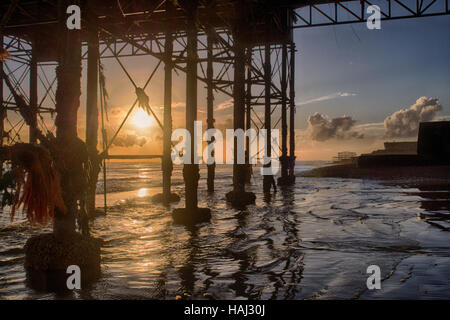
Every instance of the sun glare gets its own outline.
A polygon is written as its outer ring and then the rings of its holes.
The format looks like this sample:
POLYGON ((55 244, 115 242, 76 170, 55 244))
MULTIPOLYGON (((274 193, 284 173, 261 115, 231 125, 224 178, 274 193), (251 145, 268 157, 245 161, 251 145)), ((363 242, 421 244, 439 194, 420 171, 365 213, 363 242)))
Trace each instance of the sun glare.
POLYGON ((138 197, 145 197, 147 194, 147 190, 148 192, 147 188, 142 188, 140 189, 139 189, 138 193, 138 197))
POLYGON ((141 129, 150 127, 153 123, 154 121, 153 117, 147 114, 144 110, 140 109, 138 109, 134 114, 132 120, 133 125, 141 129))

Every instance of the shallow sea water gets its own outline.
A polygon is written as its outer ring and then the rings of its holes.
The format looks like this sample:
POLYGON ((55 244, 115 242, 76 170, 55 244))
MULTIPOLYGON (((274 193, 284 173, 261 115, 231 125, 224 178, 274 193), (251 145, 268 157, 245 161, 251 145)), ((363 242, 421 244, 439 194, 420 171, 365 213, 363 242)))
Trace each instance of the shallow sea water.
MULTIPOLYGON (((168 208, 150 203, 150 197, 161 190, 160 165, 155 163, 115 162, 109 164, 107 186, 108 215, 96 219, 92 224, 92 234, 103 239, 101 277, 80 291, 60 293, 37 291, 30 286, 23 265, 24 260, 23 245, 31 235, 41 233, 42 229, 29 227, 25 221, 19 219, 11 223, 6 212, 0 215, 0 299, 174 299, 178 296, 189 299, 450 299, 450 188, 410 187, 353 179, 297 177, 295 186, 280 190, 269 199, 262 197, 262 180, 257 171, 248 190, 256 193, 257 203, 242 211, 231 208, 225 201, 225 193, 231 190, 232 175, 229 167, 217 167, 216 192, 209 195, 206 190, 205 168, 201 168, 201 179, 199 185, 199 205, 212 209, 212 221, 191 229, 173 224, 170 212, 173 208, 184 206, 184 186, 180 167, 175 167, 173 178, 173 191, 182 196, 182 201, 168 208), (382 281, 380 290, 368 290, 366 284, 367 276, 366 270, 369 265, 379 265, 382 281)), ((103 182, 99 181, 97 205, 103 206, 103 182)), ((297 170, 302 171, 318 165, 317 163, 298 163, 297 170)))

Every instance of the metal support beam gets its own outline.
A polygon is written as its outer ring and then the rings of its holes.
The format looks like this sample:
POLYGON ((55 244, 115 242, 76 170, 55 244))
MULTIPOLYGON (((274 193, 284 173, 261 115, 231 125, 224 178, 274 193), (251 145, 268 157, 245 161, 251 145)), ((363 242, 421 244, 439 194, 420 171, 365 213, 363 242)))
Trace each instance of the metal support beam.
MULTIPOLYGON (((234 66, 233 93, 234 106, 233 113, 234 131, 243 131, 245 127, 246 103, 246 93, 245 89, 246 83, 246 65, 247 59, 246 50, 246 43, 242 35, 242 31, 246 26, 243 22, 243 17, 247 12, 246 4, 238 3, 234 7, 236 14, 239 18, 234 26, 233 35, 234 66)), ((233 174, 233 190, 226 194, 227 201, 231 203, 235 207, 241 208, 254 203, 256 198, 253 192, 245 192, 246 172, 245 153, 243 158, 237 157, 245 152, 245 138, 236 134, 233 138, 234 153, 233 174), (243 139, 240 141, 237 139, 243 139)))
MULTIPOLYGON (((198 201, 197 194, 199 175, 199 165, 194 163, 195 155, 194 149, 195 143, 194 123, 197 119, 197 30, 195 22, 195 16, 194 12, 190 12, 189 15, 190 20, 187 26, 187 55, 186 78, 186 128, 189 132, 191 137, 191 159, 190 164, 184 164, 183 173, 185 184, 185 206, 188 211, 195 211, 198 206, 198 201)), ((195 11, 196 9, 191 10, 195 11)))
POLYGON ((279 184, 286 184, 288 177, 288 164, 287 133, 287 57, 287 45, 283 43, 282 50, 282 57, 281 84, 281 155, 280 159, 281 167, 281 177, 278 181, 279 184))
MULTIPOLYGON (((172 60, 173 44, 173 36, 170 30, 165 33, 164 61, 165 65, 164 84, 164 108, 163 141, 163 157, 162 161, 163 181, 163 204, 168 205, 171 201, 171 178, 173 167, 171 156, 171 145, 172 123, 172 76, 173 64, 172 60)), ((171 6, 171 3, 167 2, 166 6, 171 6)), ((171 12, 168 9, 167 12, 171 12)))
MULTIPOLYGON (((207 82, 207 128, 210 129, 214 128, 214 124, 213 105, 214 101, 213 84, 213 37, 210 31, 207 35, 207 68, 206 72, 207 82)), ((212 193, 214 190, 215 168, 216 164, 207 164, 207 190, 212 193)), ((213 143, 213 137, 209 143, 213 143)))
POLYGON ((99 115, 97 102, 98 94, 98 88, 99 44, 98 31, 94 19, 90 21, 88 32, 88 48, 87 71, 86 105, 86 142, 88 150, 91 154, 97 154, 98 132, 98 117, 99 115))
POLYGON ((79 164, 77 157, 81 149, 77 149, 79 145, 77 142, 77 113, 80 105, 81 85, 81 46, 80 31, 74 30, 68 30, 66 27, 66 16, 65 11, 70 0, 58 1, 58 15, 59 19, 58 32, 58 64, 56 72, 58 86, 56 92, 56 117, 55 121, 56 129, 56 137, 58 142, 65 146, 61 155, 66 167, 60 170, 62 184, 61 185, 64 202, 67 208, 66 212, 59 210, 55 210, 54 223, 54 233, 57 238, 64 238, 75 232, 76 222, 76 213, 78 212, 76 195, 73 195, 71 187, 78 177, 74 176, 74 172, 79 173, 76 166, 79 164))
POLYGON ((124 160, 144 160, 157 159, 161 159, 164 157, 161 155, 106 155, 105 154, 104 159, 112 159, 119 160, 117 159, 124 160))
MULTIPOLYGON (((245 99, 246 95, 245 90, 245 63, 246 61, 245 48, 239 37, 235 37, 234 50, 235 54, 234 77, 234 84, 233 88, 234 104, 233 114, 234 122, 234 131, 241 129, 242 131, 245 127, 245 99)), ((233 176, 233 190, 235 194, 245 192, 245 164, 238 164, 238 153, 243 151, 238 149, 238 145, 244 146, 243 141, 237 142, 238 137, 234 137, 234 153, 233 176)))
MULTIPOLYGON (((268 158, 270 158, 272 149, 271 142, 271 79, 271 57, 270 44, 266 44, 265 47, 264 69, 265 93, 264 127, 267 131, 266 136, 266 141, 265 148, 266 146, 265 155, 268 158)), ((267 174, 263 176, 263 189, 264 193, 270 192, 271 187, 273 183, 273 176, 267 174)), ((270 163, 263 165, 266 167, 270 167, 272 162, 268 162, 270 163)))
POLYGON ((194 123, 197 119, 197 77, 198 58, 197 54, 198 32, 196 24, 197 20, 197 8, 198 2, 194 0, 179 2, 183 7, 187 15, 187 39, 186 52, 187 56, 186 61, 186 129, 189 131, 191 139, 190 146, 191 153, 190 158, 190 163, 184 163, 183 172, 183 176, 185 184, 185 208, 177 208, 172 211, 172 216, 176 224, 193 225, 200 222, 210 221, 211 216, 211 212, 209 208, 198 208, 198 194, 199 166, 196 162, 197 154, 202 150, 197 150, 196 141, 196 135, 194 123))
POLYGON ((290 141, 289 142, 290 149, 289 151, 290 161, 289 170, 288 175, 289 173, 289 178, 292 183, 295 182, 295 171, 294 173, 295 165, 295 113, 296 109, 295 102, 295 45, 294 42, 291 46, 290 59, 290 74, 289 85, 290 91, 289 98, 290 102, 289 111, 290 109, 289 129, 290 133, 289 134, 290 141))
MULTIPOLYGON (((87 48, 88 46, 87 71, 86 100, 86 144, 89 154, 92 159, 96 159, 98 154, 97 148, 98 140, 99 114, 97 102, 98 95, 99 51, 99 40, 96 16, 89 19, 88 38, 87 48)), ((91 214, 95 212, 95 202, 96 188, 100 167, 96 160, 94 160, 90 170, 90 180, 88 189, 87 204, 87 211, 91 214)))
POLYGON ((308 28, 316 26, 324 26, 367 22, 372 13, 367 13, 367 7, 373 5, 379 6, 381 19, 382 21, 435 16, 446 15, 450 14, 449 6, 450 0, 431 0, 426 3, 422 0, 382 0, 376 1, 360 0, 358 1, 317 1, 317 3, 308 4, 299 9, 294 11, 295 21, 293 28, 308 28))
MULTIPOLYGON (((6 116, 6 104, 5 106, 3 105, 4 101, 3 93, 3 80, 4 79, 0 78, 0 149, 3 145, 4 133, 4 120, 6 116)), ((3 34, 0 33, 0 47, 3 48, 4 38, 3 39, 3 34)), ((3 172, 3 162, 0 161, 0 176, 3 172)), ((0 60, 0 71, 3 71, 3 62, 4 61, 0 60)))
MULTIPOLYGON (((32 51, 32 55, 30 63, 29 85, 29 89, 30 107, 34 114, 33 121, 30 125, 29 130, 29 143, 36 143, 36 135, 35 131, 37 127, 37 123, 38 101, 38 69, 36 54, 34 48, 32 51)), ((35 43, 33 40, 33 44, 35 43)))
MULTIPOLYGON (((246 91, 246 99, 245 103, 246 113, 245 117, 246 123, 245 129, 248 130, 251 128, 251 121, 252 97, 251 93, 252 85, 252 74, 251 70, 252 56, 252 48, 248 47, 246 52, 247 68, 246 91)), ((246 168, 245 183, 249 184, 251 180, 252 168, 250 162, 250 137, 246 136, 246 150, 245 157, 246 168)))

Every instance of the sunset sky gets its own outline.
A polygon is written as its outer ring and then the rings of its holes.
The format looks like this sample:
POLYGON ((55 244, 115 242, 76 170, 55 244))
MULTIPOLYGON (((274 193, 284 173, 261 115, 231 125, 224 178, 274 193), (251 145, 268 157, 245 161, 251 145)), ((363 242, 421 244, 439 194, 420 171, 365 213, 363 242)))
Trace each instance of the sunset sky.
MULTIPOLYGON (((450 16, 381 22, 382 30, 368 30, 364 24, 318 27, 295 30, 296 56, 296 102, 297 106, 296 123, 297 160, 329 160, 339 151, 369 152, 381 148, 384 141, 416 140, 416 125, 418 120, 437 120, 450 118, 450 16), (385 127, 385 119, 390 116, 390 126, 398 130, 388 132, 385 127), (408 111, 398 111, 412 108, 408 111)), ((161 154, 162 134, 155 121, 136 108, 118 138, 111 152, 115 154, 161 154)), ((104 59, 104 63, 109 101, 109 121, 106 126, 110 137, 135 99, 134 88, 114 59, 104 59)), ((184 73, 173 74, 173 110, 174 128, 184 126, 185 104, 185 80, 184 73)), ((156 64, 156 60, 150 57, 120 58, 138 85, 142 86, 156 64)), ((146 89, 151 105, 162 121, 163 91, 163 63, 146 89)), ((222 93, 215 96, 215 115, 217 127, 232 129, 232 101, 222 93)), ((84 139, 85 108, 86 61, 83 61, 83 69, 81 107, 79 113, 79 136, 84 139)), ((198 119, 206 121, 206 92, 203 82, 198 82, 198 119)))
MULTIPOLYGON (((450 16, 382 22, 382 30, 368 30, 364 24, 323 27, 296 31, 295 37, 298 48, 296 78, 296 89, 298 112, 296 119, 297 128, 305 130, 308 124, 307 120, 310 115, 318 112, 333 118, 345 115, 351 116, 356 122, 354 129, 365 134, 363 139, 331 139, 324 142, 319 142, 308 139, 298 139, 298 157, 305 159, 328 159, 337 152, 347 150, 359 153, 381 148, 385 137, 384 120, 398 110, 409 108, 421 97, 438 98, 441 105, 441 111, 436 112, 434 120, 450 116, 450 16)), ((389 140, 416 139, 407 135, 403 137, 389 138, 389 140)), ((305 137, 305 131, 298 134, 305 137)))

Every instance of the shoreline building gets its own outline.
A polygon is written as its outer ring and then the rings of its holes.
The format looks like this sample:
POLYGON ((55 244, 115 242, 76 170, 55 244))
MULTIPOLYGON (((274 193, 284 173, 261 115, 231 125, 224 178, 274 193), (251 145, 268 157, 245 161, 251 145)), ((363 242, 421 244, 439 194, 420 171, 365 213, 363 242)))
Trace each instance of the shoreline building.
POLYGON ((344 152, 339 152, 337 156, 333 157, 333 163, 340 163, 338 164, 347 163, 351 163, 357 158, 357 154, 355 152, 343 151, 344 152))

